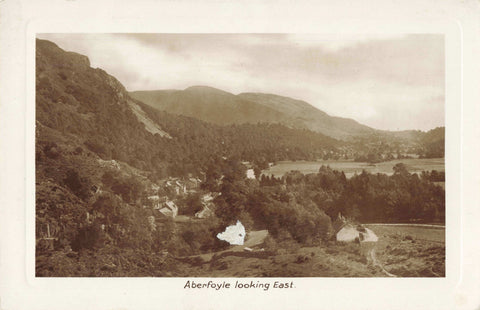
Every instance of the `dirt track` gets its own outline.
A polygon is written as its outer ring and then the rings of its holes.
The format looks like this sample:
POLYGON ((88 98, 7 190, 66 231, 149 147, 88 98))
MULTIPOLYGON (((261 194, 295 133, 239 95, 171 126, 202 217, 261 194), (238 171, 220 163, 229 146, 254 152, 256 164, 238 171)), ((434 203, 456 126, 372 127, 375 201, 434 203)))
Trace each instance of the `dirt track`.
POLYGON ((376 223, 372 224, 365 224, 363 225, 374 226, 399 226, 414 227, 418 227, 433 228, 444 229, 445 227, 444 225, 428 224, 419 224, 401 223, 376 223))
POLYGON ((371 258, 374 265, 375 266, 379 266, 383 273, 390 277, 397 277, 397 276, 391 273, 389 273, 377 259, 375 253, 375 248, 372 248, 369 252, 370 258, 371 258))
POLYGON ((381 268, 383 275, 389 273, 398 277, 441 277, 445 276, 445 227, 440 225, 420 224, 365 224, 365 226, 371 227, 379 237, 379 240, 373 249, 364 252, 373 263, 381 268))

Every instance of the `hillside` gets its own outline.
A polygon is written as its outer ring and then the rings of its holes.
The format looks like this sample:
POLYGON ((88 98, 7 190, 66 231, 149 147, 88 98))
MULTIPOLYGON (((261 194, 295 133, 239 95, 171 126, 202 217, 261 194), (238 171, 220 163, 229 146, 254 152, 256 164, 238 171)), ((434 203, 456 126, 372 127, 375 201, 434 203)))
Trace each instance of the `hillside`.
POLYGON ((90 135, 96 135, 103 122, 114 122, 109 125, 115 128, 106 139, 110 139, 114 136, 121 136, 131 131, 141 133, 134 129, 142 122, 147 132, 164 137, 170 137, 159 125, 154 123, 139 107, 135 101, 131 99, 123 86, 112 76, 100 69, 91 69, 88 57, 70 52, 65 52, 57 47, 54 43, 42 40, 37 40, 36 60, 37 122, 52 128, 67 130, 74 133, 81 129, 90 135))
MULTIPOLYGON (((236 95, 214 88, 203 86, 195 86, 182 90, 137 91, 129 93, 131 96, 158 110, 179 115, 185 115, 215 124, 254 124, 260 122, 272 124, 280 124, 290 128, 299 129, 305 129, 337 139, 345 141, 344 148, 339 156, 345 158, 352 158, 362 161, 380 161, 415 154, 422 157, 443 157, 444 149, 444 127, 425 132, 417 130, 393 131, 377 130, 361 124, 351 119, 330 116, 324 112, 303 101, 272 94, 258 93, 243 93, 236 95)), ((324 159, 340 157, 326 153, 324 159)))
POLYGON ((292 122, 303 125, 307 129, 325 134, 337 138, 345 138, 349 136, 356 136, 375 132, 377 130, 361 124, 351 119, 330 116, 324 112, 314 107, 306 102, 272 94, 256 93, 241 93, 238 97, 257 103, 283 113, 290 116, 292 122))
POLYGON ((375 132, 375 130, 350 119, 333 117, 303 101, 270 94, 252 93, 244 93, 236 95, 214 88, 203 86, 196 86, 181 90, 134 91, 130 93, 132 97, 145 103, 157 109, 172 113, 194 117, 209 122, 217 124, 235 124, 265 122, 282 124, 292 128, 307 129, 339 139, 364 134, 375 132))
POLYGON ((265 106, 259 105, 253 102, 246 100, 227 92, 210 87, 200 86, 193 86, 184 90, 170 91, 146 91, 132 92, 130 96, 155 108, 171 113, 193 117, 212 123, 221 125, 264 122, 281 123, 285 121, 288 117, 280 112, 265 106))
MULTIPOLYGON (((193 118, 157 111, 132 98, 117 79, 98 68, 91 68, 87 57, 74 53, 64 51, 50 41, 37 40, 36 62, 37 61, 36 83, 37 95, 36 99, 37 147, 41 151, 42 146, 51 143, 62 144, 69 149, 81 148, 89 151, 103 159, 112 159, 125 162, 137 168, 165 175, 201 172, 210 161, 220 157, 240 156, 244 160, 265 162, 286 159, 305 159, 318 157, 325 152, 333 151, 338 142, 326 136, 308 131, 291 129, 280 125, 252 124, 225 127, 203 122, 193 118)), ((253 103, 241 100, 230 94, 201 87, 193 87, 182 93, 185 98, 197 98, 209 102, 210 94, 214 91, 216 100, 211 102, 211 106, 225 105, 228 110, 232 105, 236 113, 227 113, 219 107, 215 109, 218 117, 225 115, 248 117, 254 124, 264 115, 275 117, 278 113, 266 107, 258 107, 253 103)), ((192 115, 200 114, 210 109, 196 110, 192 107, 192 115)), ((225 118, 225 122, 231 122, 232 119, 225 118)))

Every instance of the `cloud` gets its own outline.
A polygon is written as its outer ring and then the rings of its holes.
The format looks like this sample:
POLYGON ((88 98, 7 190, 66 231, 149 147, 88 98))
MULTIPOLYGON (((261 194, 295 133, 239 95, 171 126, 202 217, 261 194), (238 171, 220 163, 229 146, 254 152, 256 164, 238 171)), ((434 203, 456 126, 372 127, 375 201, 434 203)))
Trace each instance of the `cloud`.
POLYGON ((407 35, 357 34, 137 34, 41 34, 37 37, 55 41, 61 48, 87 55, 93 67, 100 67, 119 79, 128 90, 181 89, 194 85, 207 85, 235 93, 246 92, 268 92, 304 100, 332 115, 352 118, 367 125, 381 129, 419 129, 426 130, 444 124, 444 39, 442 35, 426 34, 407 35))
POLYGON ((287 38, 294 45, 306 47, 320 47, 330 52, 335 52, 348 47, 374 40, 396 40, 404 38, 406 34, 369 34, 347 33, 342 34, 289 34, 287 38))

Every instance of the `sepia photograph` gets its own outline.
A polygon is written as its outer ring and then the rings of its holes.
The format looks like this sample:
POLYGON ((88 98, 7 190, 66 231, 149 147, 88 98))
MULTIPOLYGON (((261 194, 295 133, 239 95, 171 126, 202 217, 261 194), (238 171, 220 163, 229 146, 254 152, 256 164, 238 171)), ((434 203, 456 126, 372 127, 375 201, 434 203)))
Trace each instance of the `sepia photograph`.
POLYGON ((445 41, 444 34, 421 33, 344 35, 328 33, 308 34, 68 33, 37 33, 35 43, 35 277, 219 277, 242 278, 287 277, 445 277, 446 222, 445 183, 445 41))
POLYGON ((480 306, 480 250, 478 241, 480 212, 479 86, 480 70, 479 3, 473 0, 351 1, 192 1, 0 0, 0 309, 31 310, 209 309, 414 310, 475 310, 480 306))

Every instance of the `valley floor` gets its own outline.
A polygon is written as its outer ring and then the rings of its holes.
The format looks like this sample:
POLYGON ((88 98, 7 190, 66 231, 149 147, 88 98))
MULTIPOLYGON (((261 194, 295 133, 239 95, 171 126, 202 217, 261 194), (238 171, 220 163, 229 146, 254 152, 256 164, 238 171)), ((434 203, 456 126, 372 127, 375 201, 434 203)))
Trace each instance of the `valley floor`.
POLYGON ((377 173, 384 173, 389 175, 393 174, 393 167, 399 163, 404 163, 407 167, 408 171, 412 173, 419 173, 423 171, 429 171, 434 170, 441 171, 445 171, 445 162, 444 158, 429 158, 427 159, 403 159, 387 161, 374 164, 370 164, 365 162, 355 162, 352 160, 329 160, 307 161, 282 161, 271 167, 263 171, 263 173, 269 176, 281 177, 286 173, 293 170, 297 170, 304 174, 313 173, 317 173, 319 169, 322 165, 329 166, 334 170, 343 171, 348 178, 353 176, 355 174, 361 174, 363 170, 374 174, 377 173))

